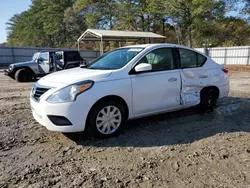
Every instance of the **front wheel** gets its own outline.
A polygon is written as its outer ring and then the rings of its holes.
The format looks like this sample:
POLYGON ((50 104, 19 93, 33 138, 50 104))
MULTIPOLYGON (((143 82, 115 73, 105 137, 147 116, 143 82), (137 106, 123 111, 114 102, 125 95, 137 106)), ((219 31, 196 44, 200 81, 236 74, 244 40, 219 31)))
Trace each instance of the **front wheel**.
POLYGON ((99 138, 105 138, 119 135, 123 129, 126 119, 124 107, 118 102, 112 101, 106 101, 94 106, 89 115, 88 122, 87 127, 88 125, 88 129, 92 136, 99 138))
POLYGON ((213 90, 211 89, 209 90, 201 96, 200 109, 202 113, 209 112, 209 111, 213 111, 216 105, 217 101, 216 92, 213 90))
POLYGON ((16 81, 21 82, 27 82, 31 80, 32 79, 32 75, 31 75, 30 71, 29 71, 26 69, 20 69, 16 71, 15 76, 16 81))

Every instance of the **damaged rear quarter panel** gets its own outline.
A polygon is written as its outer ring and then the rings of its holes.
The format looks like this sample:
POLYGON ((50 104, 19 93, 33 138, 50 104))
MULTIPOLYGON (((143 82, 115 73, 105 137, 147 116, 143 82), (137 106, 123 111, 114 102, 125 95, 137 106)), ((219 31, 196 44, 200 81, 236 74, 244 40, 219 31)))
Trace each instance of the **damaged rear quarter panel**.
POLYGON ((222 72, 222 68, 221 65, 219 65, 210 60, 202 67, 195 68, 181 69, 180 72, 182 80, 181 97, 181 104, 184 105, 189 106, 196 105, 200 103, 200 94, 201 90, 205 87, 214 86, 218 87, 220 90, 220 87, 226 84, 228 84, 228 79, 226 75, 222 72))

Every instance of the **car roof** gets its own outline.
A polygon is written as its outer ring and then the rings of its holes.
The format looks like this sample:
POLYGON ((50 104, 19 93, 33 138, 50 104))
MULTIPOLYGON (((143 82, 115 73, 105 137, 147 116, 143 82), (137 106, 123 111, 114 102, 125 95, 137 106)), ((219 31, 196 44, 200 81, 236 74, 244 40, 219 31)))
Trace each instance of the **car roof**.
POLYGON ((162 43, 160 44, 147 44, 133 45, 125 46, 121 48, 135 47, 142 48, 147 48, 157 46, 167 46, 165 45, 170 46, 174 46, 174 44, 162 43))
POLYGON ((58 50, 55 52, 78 52, 78 50, 72 50, 74 49, 70 50, 58 50))
POLYGON ((155 44, 144 44, 136 45, 132 45, 121 47, 122 48, 152 48, 157 47, 155 48, 159 47, 157 48, 166 47, 174 47, 188 49, 203 55, 204 56, 209 57, 207 56, 203 53, 193 48, 188 47, 181 45, 177 44, 165 43, 157 43, 155 44))
POLYGON ((55 52, 59 50, 42 50, 38 52, 41 52, 39 53, 50 52, 55 52))
MULTIPOLYGON (((132 45, 121 47, 122 48, 135 47, 142 48, 157 47, 175 47, 190 48, 188 47, 176 44, 166 43, 156 43, 154 44, 144 44, 136 45, 132 45)), ((191 47, 190 49, 192 49, 191 47)))
POLYGON ((49 52, 55 52, 53 53, 58 52, 62 52, 60 51, 67 52, 74 52, 79 50, 72 50, 74 49, 70 50, 71 49, 67 50, 62 50, 59 49, 55 50, 42 50, 40 51, 35 53, 39 53, 40 52, 40 53, 49 52))

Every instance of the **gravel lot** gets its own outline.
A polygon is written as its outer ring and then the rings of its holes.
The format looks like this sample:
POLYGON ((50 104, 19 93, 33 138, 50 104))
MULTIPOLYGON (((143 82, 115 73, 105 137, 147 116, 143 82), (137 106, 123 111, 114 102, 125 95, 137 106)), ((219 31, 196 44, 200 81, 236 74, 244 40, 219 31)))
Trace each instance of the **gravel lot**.
POLYGON ((43 127, 36 123, 31 114, 29 103, 29 91, 34 83, 18 83, 6 77, 0 72, 0 187, 106 187, 141 187, 145 188, 156 187, 171 187, 175 188, 192 187, 200 188, 205 187, 237 187, 241 188, 250 187, 250 77, 250 73, 232 72, 231 77, 231 86, 230 97, 221 100, 214 112, 203 115, 198 114, 196 108, 128 122, 128 126, 120 137, 103 140, 90 139, 86 134, 66 136, 60 133, 49 132, 43 127))

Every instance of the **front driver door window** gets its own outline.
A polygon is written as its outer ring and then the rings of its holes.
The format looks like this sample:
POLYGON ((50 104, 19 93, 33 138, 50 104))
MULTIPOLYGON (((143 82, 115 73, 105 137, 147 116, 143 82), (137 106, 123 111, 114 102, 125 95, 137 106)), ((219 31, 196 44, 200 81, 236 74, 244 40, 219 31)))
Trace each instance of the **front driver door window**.
POLYGON ((156 50, 155 50, 151 52, 144 57, 143 57, 139 63, 148 63, 152 65, 152 71, 170 70, 174 69, 175 67, 173 55, 172 50, 171 48, 161 48, 156 50))
POLYGON ((176 62, 174 58, 172 48, 160 48, 150 52, 141 59, 137 64, 144 63, 148 63, 152 65, 152 71, 148 72, 144 72, 139 74, 133 74, 131 75, 133 94, 133 111, 134 115, 141 115, 148 114, 156 112, 164 111, 177 108, 180 106, 180 74, 178 69, 176 69, 176 62))
POLYGON ((38 63, 39 67, 39 71, 41 74, 45 74, 49 73, 50 69, 49 57, 49 53, 47 52, 43 53, 41 53, 39 57, 39 65, 38 63))

